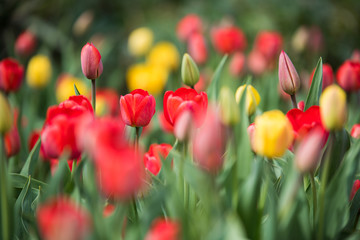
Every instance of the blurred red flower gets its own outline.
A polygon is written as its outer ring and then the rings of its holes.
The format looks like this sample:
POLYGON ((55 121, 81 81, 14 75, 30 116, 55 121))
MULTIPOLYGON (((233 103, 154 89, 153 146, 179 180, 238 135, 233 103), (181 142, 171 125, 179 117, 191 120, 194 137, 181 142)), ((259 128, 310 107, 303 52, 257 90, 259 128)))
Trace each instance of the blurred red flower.
MULTIPOLYGON (((334 75, 333 70, 330 64, 323 64, 322 68, 323 70, 322 86, 322 90, 324 90, 326 87, 332 85, 334 81, 334 75)), ((314 76, 314 74, 316 69, 314 69, 311 74, 309 81, 309 86, 311 86, 312 80, 314 76)))
POLYGON ((277 32, 267 31, 263 31, 259 33, 258 34, 255 41, 255 49, 256 49, 266 58, 268 62, 276 61, 282 48, 283 42, 282 36, 277 32))
POLYGON ((0 61, 0 89, 6 92, 8 92, 17 91, 20 87, 23 79, 24 73, 24 69, 22 65, 18 63, 15 59, 9 58, 7 58, 0 61))
POLYGON ((336 74, 336 79, 339 85, 346 91, 356 91, 360 89, 360 63, 348 60, 347 60, 340 66, 336 74))
POLYGON ((16 40, 15 45, 15 53, 23 57, 26 57, 32 54, 34 51, 36 47, 37 41, 35 36, 32 32, 28 31, 24 31, 24 32, 20 34, 16 40))
POLYGON ((188 44, 188 52, 189 54, 197 64, 203 64, 206 62, 208 54, 207 52, 207 48, 205 39, 202 33, 194 33, 189 37, 188 44))
POLYGON ((20 150, 20 138, 17 126, 17 121, 19 113, 19 112, 16 108, 14 111, 13 123, 11 128, 4 136, 4 141, 5 149, 7 157, 8 158, 17 154, 20 150))
POLYGON ((96 92, 96 99, 99 105, 100 102, 103 102, 105 104, 105 108, 103 113, 102 116, 104 115, 117 116, 119 112, 119 97, 117 93, 112 89, 108 88, 104 89, 106 88, 102 89, 97 89, 96 92))
POLYGON ((354 138, 360 138, 360 124, 354 124, 351 130, 351 136, 354 138))
POLYGON ((93 80, 96 79, 102 74, 103 70, 103 65, 101 60, 101 56, 97 48, 91 43, 91 44, 88 43, 82 48, 81 53, 81 63, 82 71, 86 78, 93 80))
POLYGON ((177 240, 181 239, 180 236, 181 227, 179 223, 177 221, 173 220, 166 219, 160 218, 156 218, 153 222, 150 228, 145 237, 145 240, 177 240))
POLYGON ((239 76, 243 73, 245 66, 245 56, 244 54, 240 52, 236 52, 232 57, 231 61, 229 66, 230 72, 234 77, 239 76))
POLYGON ((188 14, 178 22, 176 29, 176 33, 178 37, 181 41, 187 41, 192 34, 197 33, 201 33, 202 31, 202 22, 200 17, 194 14, 188 14))
POLYGON ((157 175, 161 169, 161 165, 162 165, 161 159, 165 160, 172 148, 173 147, 169 144, 164 143, 160 144, 151 144, 149 148, 149 150, 144 156, 144 160, 145 168, 149 170, 152 174, 157 175))
POLYGON ((236 51, 242 51, 246 48, 247 44, 246 38, 244 34, 241 29, 234 26, 225 26, 221 27, 216 27, 212 29, 211 34, 212 42, 216 51, 217 51, 222 54, 231 54, 235 52, 236 51))
POLYGON ((355 180, 354 184, 353 184, 350 196, 350 201, 353 199, 356 194, 356 193, 360 188, 360 180, 356 179, 358 180, 355 180))

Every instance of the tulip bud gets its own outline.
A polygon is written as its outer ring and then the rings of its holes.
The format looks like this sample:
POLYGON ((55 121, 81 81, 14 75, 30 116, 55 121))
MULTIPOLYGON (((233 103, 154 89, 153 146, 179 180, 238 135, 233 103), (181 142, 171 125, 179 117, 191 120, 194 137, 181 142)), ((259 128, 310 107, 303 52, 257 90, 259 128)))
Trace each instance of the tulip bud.
POLYGON ((202 33, 195 33, 191 35, 188 41, 188 51, 189 53, 193 58, 196 63, 201 64, 205 63, 207 59, 208 55, 207 50, 205 39, 202 33))
POLYGON ((150 228, 145 237, 145 240, 180 240, 181 226, 177 221, 173 220, 167 220, 159 218, 154 220, 150 228))
POLYGON ((196 64, 189 54, 185 53, 183 57, 182 62, 181 72, 182 80, 184 83, 185 84, 191 87, 192 87, 199 81, 200 75, 199 70, 196 64))
POLYGON ((81 61, 82 71, 86 78, 93 80, 96 79, 102 74, 103 70, 103 65, 101 60, 101 56, 99 52, 95 46, 91 43, 91 44, 88 43, 82 48, 81 53, 81 61))
POLYGON ((268 158, 281 157, 292 143, 293 139, 293 132, 292 125, 286 117, 281 111, 277 110, 273 110, 264 113, 260 116, 256 117, 255 121, 254 144, 254 149, 257 154, 268 157, 268 158))
POLYGON ((299 88, 300 86, 300 79, 298 74, 293 64, 287 54, 283 51, 282 51, 279 58, 279 81, 282 88, 286 93, 290 95, 294 95, 299 88))
POLYGON ((356 91, 360 89, 360 63, 358 62, 350 61, 348 60, 343 63, 339 68, 336 74, 336 79, 339 85, 346 91, 356 91))
POLYGON ((220 107, 220 114, 222 122, 226 125, 234 125, 239 121, 240 115, 239 108, 237 104, 233 93, 230 88, 226 87, 222 87, 220 91, 219 99, 220 107))
POLYGON ((346 93, 339 86, 335 85, 331 85, 324 90, 320 97, 320 109, 321 119, 324 126, 328 131, 341 130, 345 124, 347 119, 346 93))
POLYGON ((316 128, 306 135, 304 139, 301 142, 296 151, 295 160, 295 164, 298 170, 302 173, 306 173, 315 171, 320 159, 320 156, 321 150, 323 146, 323 132, 320 128, 316 128))
POLYGON ((181 141, 186 140, 191 138, 195 130, 195 126, 194 121, 192 114, 190 110, 186 110, 180 114, 175 124, 174 129, 174 133, 175 137, 181 141))
MULTIPOLYGON (((248 85, 246 93, 246 96, 245 103, 248 116, 250 116, 255 112, 256 108, 259 104, 261 100, 260 96, 256 89, 250 85, 248 85)), ((235 95, 237 104, 238 103, 240 103, 241 98, 246 86, 246 83, 238 88, 235 95)))
POLYGON ((357 192, 360 188, 360 180, 356 179, 358 180, 355 180, 354 184, 353 184, 350 196, 350 201, 352 200, 357 192))
POLYGON ((15 53, 23 57, 26 57, 32 54, 36 47, 36 38, 34 34, 29 31, 24 31, 26 32, 21 33, 16 40, 15 45, 15 53))
POLYGON ((46 86, 49 82, 52 74, 52 70, 51 63, 48 57, 41 55, 37 55, 33 57, 32 57, 28 65, 27 70, 27 82, 30 87, 37 88, 42 88, 46 86))
POLYGON ((297 106, 299 110, 304 111, 305 105, 304 101, 300 101, 297 106))
POLYGON ((267 60, 260 51, 256 50, 252 50, 249 54, 248 57, 247 66, 252 73, 256 75, 261 75, 266 71, 268 67, 268 63, 267 60))
POLYGON ((236 53, 235 52, 232 58, 230 63, 229 68, 231 75, 236 76, 234 77, 241 75, 241 74, 244 70, 245 64, 245 56, 243 53, 239 52, 236 53))
POLYGON ((136 29, 130 33, 128 41, 128 48, 130 53, 134 56, 142 56, 146 54, 149 50, 153 42, 153 33, 150 29, 145 27, 141 27, 141 28, 136 29))
POLYGON ((356 124, 352 127, 351 132, 351 136, 354 138, 360 138, 360 124, 356 124))
POLYGON ((16 91, 20 88, 23 78, 24 73, 24 69, 22 65, 20 64, 15 60, 10 58, 3 59, 5 60, 0 61, 0 89, 4 90, 6 92, 16 91))
POLYGON ((12 119, 12 115, 8 101, 2 93, 0 93, 0 134, 2 135, 7 132, 11 129, 13 120, 12 119))

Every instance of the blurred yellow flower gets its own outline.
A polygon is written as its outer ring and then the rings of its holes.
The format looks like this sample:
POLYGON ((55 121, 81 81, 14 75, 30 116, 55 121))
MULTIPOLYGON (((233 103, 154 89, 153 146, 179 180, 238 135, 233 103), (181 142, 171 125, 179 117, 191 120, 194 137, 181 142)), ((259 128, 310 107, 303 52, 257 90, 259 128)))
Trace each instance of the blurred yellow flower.
MULTIPOLYGON (((260 102, 261 100, 260 96, 256 89, 252 86, 250 84, 247 88, 246 99, 245 98, 246 104, 245 102, 246 106, 247 114, 250 116, 255 112, 256 108, 260 102)), ((236 101, 238 103, 240 103, 241 97, 243 93, 246 86, 246 83, 238 88, 235 95, 236 101)))
POLYGON ((11 112, 10 106, 7 100, 4 95, 0 92, 0 134, 3 134, 7 132, 11 129, 13 121, 12 116, 13 116, 11 112))
POLYGON ((130 53, 135 56, 142 56, 146 54, 149 50, 153 42, 153 33, 150 29, 145 27, 141 27, 141 28, 136 29, 130 33, 128 40, 128 48, 130 53))
POLYGON ((346 94, 342 88, 337 85, 333 84, 325 89, 321 95, 319 100, 320 108, 320 113, 322 122, 325 128, 330 131, 335 130, 341 130, 344 126, 346 122, 347 118, 346 94))
POLYGON ((107 106, 107 104, 104 98, 101 98, 97 96, 96 101, 96 108, 95 112, 96 116, 101 117, 101 116, 105 116, 108 112, 109 111, 107 106))
POLYGON ((158 65, 164 67, 168 70, 175 70, 178 68, 179 64, 179 59, 180 57, 177 48, 172 43, 163 41, 165 42, 160 42, 155 45, 151 50, 147 58, 148 63, 152 64, 153 65, 158 65))
POLYGON ((256 117, 255 122, 254 138, 253 139, 254 150, 257 154, 268 157, 268 158, 281 157, 292 143, 293 139, 293 130, 291 124, 287 118, 281 111, 277 110, 274 110, 263 113, 261 116, 256 117))
POLYGON ((69 74, 62 74, 58 79, 56 90, 56 96, 58 103, 62 102, 66 100, 71 96, 75 95, 74 84, 75 84, 80 93, 85 96, 88 97, 90 93, 89 90, 88 86, 81 80, 69 74))
POLYGON ((147 91, 151 94, 156 95, 161 94, 167 82, 168 74, 167 70, 163 67, 157 65, 145 64, 137 64, 130 67, 127 72, 127 86, 130 91, 137 89, 142 89, 147 91))
POLYGON ((30 87, 37 88, 41 88, 46 86, 49 82, 52 74, 52 70, 51 63, 48 57, 47 57, 43 55, 36 55, 30 59, 27 69, 27 82, 30 87))

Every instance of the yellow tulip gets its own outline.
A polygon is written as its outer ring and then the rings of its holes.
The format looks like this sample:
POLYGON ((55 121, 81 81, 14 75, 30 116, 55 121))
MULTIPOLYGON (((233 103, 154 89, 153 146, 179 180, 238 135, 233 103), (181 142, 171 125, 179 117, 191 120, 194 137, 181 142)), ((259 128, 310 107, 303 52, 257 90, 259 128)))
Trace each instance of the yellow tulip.
POLYGON ((152 65, 158 65, 164 67, 168 70, 174 70, 178 68, 179 64, 179 54, 177 49, 172 43, 168 42, 160 42, 154 46, 151 50, 147 58, 148 63, 152 65))
POLYGON ((52 70, 51 63, 48 57, 47 57, 43 55, 36 55, 30 59, 27 69, 27 82, 30 87, 37 88, 42 88, 46 86, 49 82, 52 74, 52 70))
POLYGON ((330 131, 335 130, 341 130, 344 126, 346 122, 347 117, 346 94, 342 88, 334 84, 326 88, 321 95, 319 100, 320 106, 320 113, 322 122, 325 128, 330 131))
POLYGON ((7 132, 11 129, 13 121, 12 116, 13 116, 11 112, 10 106, 7 100, 4 95, 0 92, 0 133, 1 135, 7 132))
POLYGON ((254 138, 253 139, 254 149, 257 154, 268 157, 268 158, 281 157, 292 143, 293 139, 293 130, 291 124, 287 118, 281 111, 277 110, 274 110, 263 113, 261 116, 256 117, 255 122, 254 138))
POLYGON ((71 75, 67 74, 64 74, 59 77, 58 84, 56 88, 56 96, 58 103, 62 102, 66 100, 71 96, 75 95, 74 84, 75 84, 80 93, 85 96, 89 96, 89 90, 87 85, 81 80, 71 75))
POLYGON ((161 94, 167 82, 168 74, 166 69, 157 65, 143 64, 137 64, 130 67, 127 72, 127 86, 130 91, 137 89, 142 89, 148 91, 150 94, 155 95, 161 94))
POLYGON ((128 48, 130 53, 135 56, 142 56, 146 54, 149 50, 153 42, 153 33, 150 29, 143 27, 136 29, 130 33, 128 40, 128 48))
MULTIPOLYGON (((261 100, 260 96, 256 89, 252 86, 250 84, 247 88, 245 103, 247 112, 248 115, 250 116, 255 112, 256 108, 260 102, 261 100)), ((246 86, 246 83, 238 88, 235 95, 237 104, 238 103, 240 103, 241 97, 243 93, 246 86)))

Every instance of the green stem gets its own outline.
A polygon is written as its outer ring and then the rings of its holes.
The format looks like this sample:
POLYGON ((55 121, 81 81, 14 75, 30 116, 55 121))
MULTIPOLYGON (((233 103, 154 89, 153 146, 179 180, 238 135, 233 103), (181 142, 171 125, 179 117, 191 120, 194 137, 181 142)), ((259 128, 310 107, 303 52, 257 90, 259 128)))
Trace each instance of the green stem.
POLYGON ((313 206, 313 226, 315 230, 315 222, 317 207, 317 198, 316 187, 314 179, 314 174, 312 171, 310 174, 311 187, 312 189, 313 206))
POLYGON ((96 112, 96 84, 95 79, 91 79, 92 88, 91 91, 92 105, 94 112, 94 116, 96 112))
POLYGON ((9 216, 8 209, 7 180, 6 160, 6 156, 4 142, 4 136, 0 134, 0 190, 1 194, 0 198, 1 204, 1 233, 2 239, 6 240, 10 239, 9 236, 9 216))
POLYGON ((293 103, 293 108, 297 108, 297 102, 296 97, 294 92, 294 94, 289 96, 291 96, 292 105, 293 103))
MULTIPOLYGON (((182 167, 182 176, 183 180, 184 196, 184 205, 185 209, 187 209, 189 204, 189 187, 185 180, 183 173, 183 162, 182 167)), ((186 160, 187 154, 187 149, 188 143, 189 142, 185 141, 183 147, 183 161, 184 161, 186 160)))
POLYGON ((140 133, 140 127, 135 127, 136 134, 135 135, 135 148, 137 151, 139 147, 140 133))

